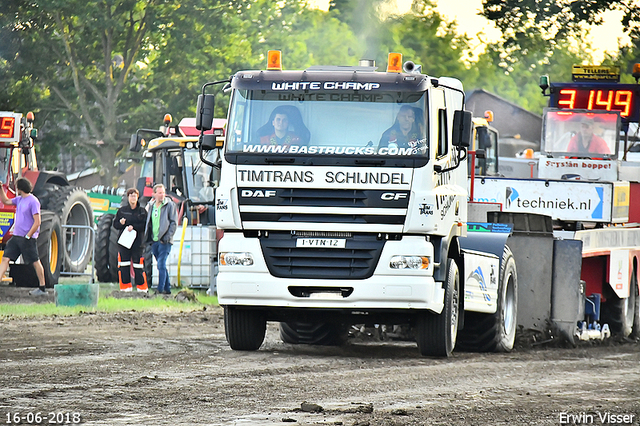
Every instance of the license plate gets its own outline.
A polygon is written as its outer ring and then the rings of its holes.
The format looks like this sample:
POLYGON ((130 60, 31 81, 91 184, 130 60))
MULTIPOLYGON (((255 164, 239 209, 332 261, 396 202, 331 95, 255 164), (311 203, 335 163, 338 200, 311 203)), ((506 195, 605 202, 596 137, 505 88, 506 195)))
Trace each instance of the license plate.
POLYGON ((346 243, 346 239, 336 239, 314 238, 298 238, 296 241, 296 247, 305 248, 345 248, 346 243))

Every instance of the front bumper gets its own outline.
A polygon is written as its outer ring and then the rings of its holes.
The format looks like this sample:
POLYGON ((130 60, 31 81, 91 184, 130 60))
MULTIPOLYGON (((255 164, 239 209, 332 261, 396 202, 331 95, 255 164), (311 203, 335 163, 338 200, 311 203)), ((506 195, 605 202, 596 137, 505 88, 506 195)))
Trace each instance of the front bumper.
POLYGON ((391 257, 398 254, 417 255, 427 255, 433 260, 433 246, 421 236, 406 236, 400 241, 386 241, 378 263, 372 276, 362 280, 346 280, 324 279, 319 275, 317 279, 277 278, 270 274, 264 258, 259 240, 255 238, 246 238, 240 233, 226 233, 219 243, 219 252, 241 251, 252 253, 254 263, 250 266, 228 266, 220 264, 217 280, 217 287, 219 304, 225 306, 239 306, 297 308, 344 309, 358 310, 391 309, 407 310, 411 309, 428 310, 438 313, 443 312, 444 290, 441 283, 433 281, 433 264, 423 270, 391 269, 389 265, 391 257))

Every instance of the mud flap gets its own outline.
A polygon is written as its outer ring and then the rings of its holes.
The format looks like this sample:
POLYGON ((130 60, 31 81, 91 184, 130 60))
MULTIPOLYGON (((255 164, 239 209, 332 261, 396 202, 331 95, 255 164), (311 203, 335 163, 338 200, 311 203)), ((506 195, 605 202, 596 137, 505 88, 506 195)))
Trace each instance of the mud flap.
POLYGON ((582 263, 582 240, 566 240, 555 240, 553 247, 553 269, 551 303, 551 321, 558 333, 574 346, 576 345, 577 323, 585 318, 585 288, 580 283, 580 278, 582 263))

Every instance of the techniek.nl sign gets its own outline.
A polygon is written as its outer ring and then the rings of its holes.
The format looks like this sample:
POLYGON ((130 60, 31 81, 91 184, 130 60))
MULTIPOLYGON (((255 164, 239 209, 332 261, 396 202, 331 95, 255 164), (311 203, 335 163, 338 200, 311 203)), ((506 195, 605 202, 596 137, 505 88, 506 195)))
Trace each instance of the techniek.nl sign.
POLYGON ((571 181, 559 182, 555 181, 535 180, 531 181, 512 179, 476 179, 474 191, 474 201, 481 202, 502 203, 503 211, 544 214, 558 220, 594 222, 611 222, 612 188, 611 183, 602 183, 571 181))

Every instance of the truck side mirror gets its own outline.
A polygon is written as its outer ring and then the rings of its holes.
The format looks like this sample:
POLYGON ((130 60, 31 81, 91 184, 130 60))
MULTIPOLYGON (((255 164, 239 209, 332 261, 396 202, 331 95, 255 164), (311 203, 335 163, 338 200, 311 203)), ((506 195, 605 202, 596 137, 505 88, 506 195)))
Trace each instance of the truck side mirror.
POLYGON ((208 95, 202 95, 202 94, 198 96, 196 114, 196 129, 206 131, 211 129, 213 124, 214 112, 215 96, 207 94, 208 95))
POLYGON ((142 142, 141 144, 142 139, 141 135, 137 134, 131 134, 129 150, 132 152, 139 152, 141 148, 142 142))
POLYGON ((473 124, 472 119, 472 112, 461 110, 454 111, 453 130, 453 145, 459 148, 465 148, 469 147, 472 139, 473 124))
POLYGON ((217 148, 216 143, 216 135, 214 134, 206 134, 202 136, 202 149, 205 151, 210 151, 216 148, 217 148))

